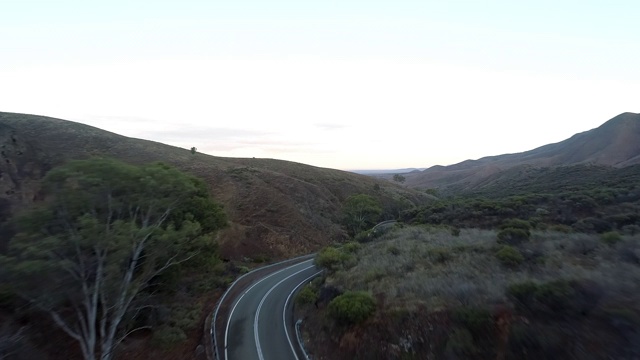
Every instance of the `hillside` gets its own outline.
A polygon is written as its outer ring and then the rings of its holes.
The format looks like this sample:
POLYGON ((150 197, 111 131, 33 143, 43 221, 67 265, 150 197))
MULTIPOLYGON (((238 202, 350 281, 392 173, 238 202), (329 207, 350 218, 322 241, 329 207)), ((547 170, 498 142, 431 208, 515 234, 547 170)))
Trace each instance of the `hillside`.
POLYGON ((429 201, 427 196, 418 192, 358 174, 273 159, 223 158, 198 153, 193 155, 188 150, 150 141, 130 138, 71 121, 39 116, 0 112, 0 141, 2 161, 0 165, 0 224, 15 212, 38 200, 38 180, 50 169, 68 160, 99 156, 111 157, 135 164, 162 161, 206 180, 215 199, 223 204, 232 225, 222 232, 219 239, 222 255, 228 259, 259 260, 282 258, 313 251, 333 241, 346 237, 338 224, 341 205, 348 196, 364 192, 382 201, 386 215, 397 214, 400 208, 429 201))
POLYGON ((584 164, 599 165, 615 167, 624 167, 640 163, 640 114, 628 113, 623 113, 611 119, 599 127, 585 132, 579 133, 566 140, 557 143, 545 145, 526 152, 485 157, 477 160, 469 160, 449 166, 435 166, 418 173, 406 174, 406 184, 411 187, 418 188, 427 188, 450 187, 459 190, 477 189, 490 184, 492 178, 498 177, 504 171, 518 166, 537 167, 545 167, 568 166, 584 164))

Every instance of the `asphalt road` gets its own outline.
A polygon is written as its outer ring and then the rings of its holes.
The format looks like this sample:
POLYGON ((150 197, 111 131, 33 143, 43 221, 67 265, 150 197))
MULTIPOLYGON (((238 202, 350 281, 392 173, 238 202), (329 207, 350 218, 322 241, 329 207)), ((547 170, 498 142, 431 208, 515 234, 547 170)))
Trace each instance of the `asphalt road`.
POLYGON ((227 322, 224 337, 224 360, 300 360, 304 359, 299 352, 295 333, 293 329, 292 308, 293 294, 300 285, 306 283, 319 272, 311 259, 282 269, 257 280, 235 300, 227 322))

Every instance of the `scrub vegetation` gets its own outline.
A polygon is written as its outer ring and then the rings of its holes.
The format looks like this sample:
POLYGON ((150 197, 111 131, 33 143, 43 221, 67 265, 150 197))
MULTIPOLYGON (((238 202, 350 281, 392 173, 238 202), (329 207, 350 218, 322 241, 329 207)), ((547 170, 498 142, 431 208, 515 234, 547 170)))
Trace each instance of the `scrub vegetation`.
POLYGON ((498 183, 470 192, 445 195, 435 202, 400 213, 402 222, 386 233, 361 232, 352 238, 357 241, 328 247, 318 254, 317 264, 327 270, 323 282, 310 285, 318 300, 298 307, 310 337, 309 346, 315 355, 335 359, 371 358, 400 359, 449 359, 632 358, 640 356, 640 340, 636 329, 640 326, 640 172, 639 165, 618 169, 581 165, 548 169, 526 169, 527 176, 503 176, 498 183), (356 322, 346 322, 335 314, 331 304, 341 295, 354 293, 367 294, 375 303, 375 310, 356 322))
POLYGON ((500 245, 496 230, 462 229, 456 237, 445 227, 421 226, 398 226, 392 231, 353 250, 353 246, 332 247, 330 253, 335 256, 322 285, 314 284, 318 296, 314 306, 306 301, 307 329, 323 330, 310 344, 312 350, 323 356, 322 347, 312 345, 332 343, 340 351, 333 351, 331 357, 341 359, 364 358, 487 358, 572 358, 593 359, 606 357, 623 358, 639 353, 635 330, 640 324, 640 295, 637 290, 640 277, 640 236, 624 235, 613 246, 594 234, 533 230, 529 240, 512 245, 500 245), (349 295, 352 304, 337 314, 335 302, 349 295), (375 303, 375 312, 362 310, 375 303))
POLYGON ((186 333, 199 325, 201 310, 197 300, 198 289, 205 285, 203 275, 211 275, 206 281, 215 283, 213 271, 220 263, 214 234, 228 222, 221 206, 212 201, 202 181, 163 164, 153 164, 139 167, 108 159, 95 158, 70 162, 49 172, 44 179, 41 191, 46 201, 14 219, 17 234, 9 241, 7 250, 0 258, 4 298, 9 297, 5 305, 12 308, 29 307, 33 312, 26 317, 43 316, 77 343, 84 358, 108 360, 116 357, 119 345, 129 336, 141 331, 152 332, 154 341, 166 348, 187 338, 186 333), (189 303, 181 303, 178 298, 189 299, 189 303))

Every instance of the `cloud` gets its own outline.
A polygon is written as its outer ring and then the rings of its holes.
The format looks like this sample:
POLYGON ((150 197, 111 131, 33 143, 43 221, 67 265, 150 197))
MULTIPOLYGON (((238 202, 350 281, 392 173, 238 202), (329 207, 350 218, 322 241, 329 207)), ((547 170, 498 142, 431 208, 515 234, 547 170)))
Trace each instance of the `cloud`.
POLYGON ((173 142, 192 141, 227 141, 267 136, 271 134, 270 132, 227 128, 217 128, 195 127, 188 125, 181 125, 176 128, 169 128, 161 130, 138 130, 138 136, 155 140, 156 141, 168 141, 173 142))
POLYGON ((327 130, 327 131, 343 129, 348 127, 347 125, 335 123, 316 123, 313 125, 323 130, 327 130))

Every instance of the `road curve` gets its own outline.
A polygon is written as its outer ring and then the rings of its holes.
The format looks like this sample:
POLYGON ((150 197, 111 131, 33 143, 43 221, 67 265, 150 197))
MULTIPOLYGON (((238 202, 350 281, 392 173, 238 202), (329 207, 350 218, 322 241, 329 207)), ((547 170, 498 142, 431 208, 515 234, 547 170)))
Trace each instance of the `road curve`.
POLYGON ((234 301, 229 314, 224 331, 224 351, 219 351, 225 360, 300 360, 304 358, 300 355, 293 331, 292 306, 292 295, 300 285, 309 281, 320 272, 314 265, 311 259, 281 269, 256 280, 242 293, 234 301))

